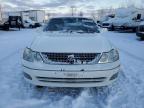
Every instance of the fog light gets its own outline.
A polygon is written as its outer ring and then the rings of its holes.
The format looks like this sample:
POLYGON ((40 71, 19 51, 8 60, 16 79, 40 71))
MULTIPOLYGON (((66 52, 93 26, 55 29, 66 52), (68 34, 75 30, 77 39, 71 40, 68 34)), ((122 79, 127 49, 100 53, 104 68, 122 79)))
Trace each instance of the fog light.
POLYGON ((28 74, 24 72, 23 73, 25 78, 30 79, 28 80, 32 80, 32 77, 28 74))
POLYGON ((112 76, 110 79, 111 80, 113 80, 117 78, 118 76, 118 72, 113 75, 112 76))

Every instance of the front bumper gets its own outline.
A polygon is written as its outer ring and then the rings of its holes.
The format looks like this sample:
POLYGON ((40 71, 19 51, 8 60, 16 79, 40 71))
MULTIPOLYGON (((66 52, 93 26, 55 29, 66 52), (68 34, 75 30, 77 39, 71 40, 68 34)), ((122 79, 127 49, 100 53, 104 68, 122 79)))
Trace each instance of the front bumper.
MULTIPOLYGON (((121 30, 133 30, 137 28, 134 26, 118 26, 114 25, 113 27, 113 29, 118 31, 121 30)), ((112 27, 107 28, 110 30, 112 29, 112 27)))
MULTIPOLYGON (((54 87, 91 87, 106 86, 110 84, 115 81, 117 76, 120 71, 120 66, 118 61, 117 63, 113 64, 114 65, 110 67, 112 68, 106 69, 98 69, 101 68, 102 67, 98 66, 99 68, 95 69, 91 67, 95 67, 97 66, 86 66, 86 68, 81 70, 78 68, 76 67, 82 67, 80 66, 73 66, 76 68, 74 69, 67 68, 63 69, 58 69, 59 66, 55 66, 55 68, 51 69, 45 69, 43 68, 39 69, 32 67, 28 67, 24 62, 23 66, 23 70, 25 78, 27 81, 35 85, 45 86, 54 87), (87 68, 89 67, 89 69, 87 68)), ((64 67, 68 67, 66 66, 61 66, 64 67)))

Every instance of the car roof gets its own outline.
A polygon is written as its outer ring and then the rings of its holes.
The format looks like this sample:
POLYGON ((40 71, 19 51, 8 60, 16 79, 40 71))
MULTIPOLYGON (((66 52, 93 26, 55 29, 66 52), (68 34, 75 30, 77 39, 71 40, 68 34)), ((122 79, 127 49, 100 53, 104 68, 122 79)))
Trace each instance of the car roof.
POLYGON ((58 17, 53 17, 49 19, 56 19, 63 18, 61 19, 69 18, 73 18, 80 19, 78 18, 82 19, 80 18, 85 19, 91 19, 93 18, 86 17, 74 16, 62 16, 58 17))

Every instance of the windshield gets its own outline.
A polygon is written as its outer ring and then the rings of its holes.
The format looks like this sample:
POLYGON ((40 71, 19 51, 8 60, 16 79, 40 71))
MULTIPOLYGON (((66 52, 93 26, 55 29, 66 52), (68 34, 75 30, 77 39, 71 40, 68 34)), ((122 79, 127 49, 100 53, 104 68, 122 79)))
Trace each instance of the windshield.
POLYGON ((44 29, 44 31, 60 31, 75 32, 73 31, 80 33, 99 33, 99 32, 98 28, 96 24, 92 19, 82 18, 52 18, 44 29))

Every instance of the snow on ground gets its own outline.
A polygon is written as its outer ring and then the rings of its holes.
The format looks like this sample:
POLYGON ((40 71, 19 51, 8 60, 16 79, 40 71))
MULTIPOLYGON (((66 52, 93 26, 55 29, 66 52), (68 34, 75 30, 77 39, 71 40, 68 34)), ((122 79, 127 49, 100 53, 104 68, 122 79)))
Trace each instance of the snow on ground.
POLYGON ((144 75, 144 41, 138 41, 134 33, 125 33, 109 32, 105 31, 101 33, 103 35, 115 45, 119 49, 120 53, 120 57, 122 65, 122 72, 119 76, 119 79, 115 83, 108 87, 91 89, 92 88, 86 88, 82 90, 68 89, 62 92, 50 92, 48 88, 37 89, 33 86, 29 84, 23 79, 21 67, 21 60, 23 49, 32 41, 36 34, 35 30, 25 29, 27 30, 15 31, 10 31, 6 32, 4 31, 0 31, 0 74, 1 72, 0 79, 0 108, 143 108, 144 104, 144 79, 143 81, 144 75))
POLYGON ((144 41, 139 41, 137 37, 136 37, 134 33, 126 33, 108 32, 104 32, 103 35, 108 39, 119 49, 120 53, 120 57, 122 65, 123 75, 123 80, 117 83, 120 83, 119 90, 114 94, 111 95, 113 96, 109 98, 109 108, 113 108, 117 106, 115 105, 118 105, 117 108, 143 108, 144 106, 144 79, 143 81, 144 73, 144 46, 144 41))

